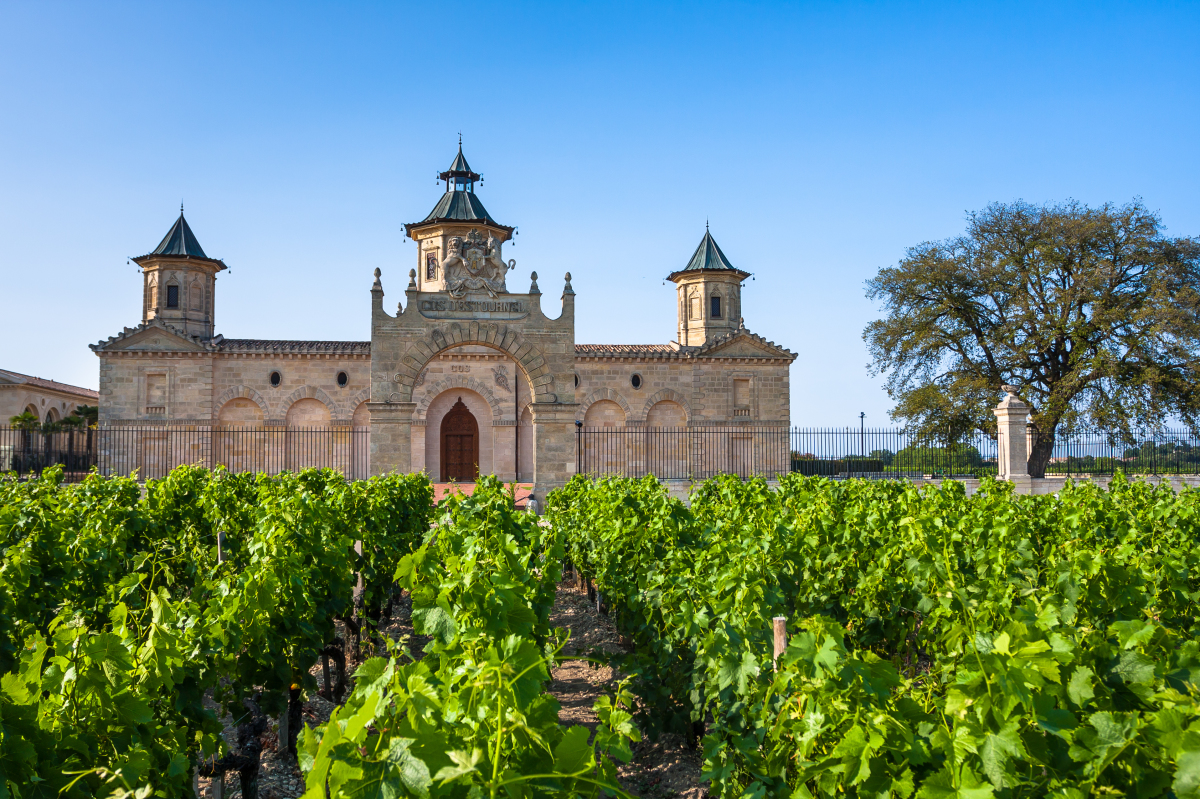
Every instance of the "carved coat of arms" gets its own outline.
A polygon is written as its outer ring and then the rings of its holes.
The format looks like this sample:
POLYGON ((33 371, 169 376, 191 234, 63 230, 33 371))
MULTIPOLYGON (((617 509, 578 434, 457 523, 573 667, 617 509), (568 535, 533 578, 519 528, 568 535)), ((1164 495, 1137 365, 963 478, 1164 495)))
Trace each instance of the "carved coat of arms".
POLYGON ((507 371, 501 366, 497 366, 493 368, 494 381, 497 386, 504 389, 506 391, 510 391, 512 390, 509 385, 507 371))
POLYGON ((501 253, 501 242, 490 234, 485 242, 477 229, 472 229, 466 238, 455 236, 448 241, 448 255, 442 263, 448 292, 454 297, 461 297, 469 293, 484 292, 493 297, 500 293, 506 293, 505 276, 508 269, 515 268, 515 259, 505 265, 501 253))

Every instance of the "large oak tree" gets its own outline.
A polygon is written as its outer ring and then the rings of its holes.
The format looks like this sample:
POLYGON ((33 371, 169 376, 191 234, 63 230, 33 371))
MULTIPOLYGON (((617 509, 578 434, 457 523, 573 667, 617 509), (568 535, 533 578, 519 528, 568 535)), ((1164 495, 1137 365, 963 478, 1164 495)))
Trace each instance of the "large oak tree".
POLYGON ((913 246, 896 266, 882 269, 867 285, 867 297, 881 302, 885 315, 864 330, 874 373, 886 375, 887 390, 896 403, 892 417, 928 431, 995 431, 994 409, 1004 383, 1021 386, 1019 394, 1030 406, 1038 440, 1029 457, 1030 474, 1042 477, 1057 435, 1070 430, 1103 430, 1126 440, 1134 429, 1156 426, 1175 416, 1194 428, 1200 407, 1200 239, 1166 237, 1161 219, 1138 200, 1123 206, 1088 207, 1077 202, 1040 206, 1019 202, 992 205, 970 216, 966 232, 957 238, 913 246))

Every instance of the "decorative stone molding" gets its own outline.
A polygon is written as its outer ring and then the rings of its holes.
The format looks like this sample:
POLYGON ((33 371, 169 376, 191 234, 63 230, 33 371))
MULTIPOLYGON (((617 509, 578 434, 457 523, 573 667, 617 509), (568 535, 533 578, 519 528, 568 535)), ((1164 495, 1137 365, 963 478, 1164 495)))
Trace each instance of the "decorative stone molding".
POLYGON ((685 417, 690 423, 692 416, 692 411, 689 401, 681 394, 671 389, 662 389, 649 397, 646 402, 641 412, 640 421, 644 422, 653 406, 662 401, 672 401, 680 405, 684 409, 685 417))
POLYGON ((212 415, 214 420, 219 418, 220 411, 226 403, 237 398, 245 398, 250 399, 256 403, 262 411, 264 419, 270 416, 268 404, 259 392, 252 388, 244 385, 237 385, 226 390, 213 402, 212 415))
POLYGON ((321 402, 329 409, 331 421, 335 419, 348 418, 345 410, 330 398, 322 389, 305 385, 294 390, 283 402, 281 406, 281 414, 285 419, 287 413, 291 406, 301 399, 312 398, 321 402))
POLYGON ((501 403, 486 384, 467 375, 451 375, 431 385, 417 405, 414 415, 414 419, 425 419, 428 408, 434 399, 446 391, 461 388, 468 389, 479 395, 490 405, 492 410, 493 420, 499 419, 502 414, 501 403))
POLYGON ((590 406, 602 400, 611 400, 620 406, 625 416, 627 422, 633 418, 631 409, 627 401, 615 390, 608 388, 602 388, 594 391, 590 394, 579 404, 575 420, 583 421, 590 406))

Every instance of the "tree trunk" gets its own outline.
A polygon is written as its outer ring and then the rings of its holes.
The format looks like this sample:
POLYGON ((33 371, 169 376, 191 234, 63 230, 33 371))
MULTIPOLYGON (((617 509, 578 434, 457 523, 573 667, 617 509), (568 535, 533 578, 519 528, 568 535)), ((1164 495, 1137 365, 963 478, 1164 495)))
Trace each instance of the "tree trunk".
POLYGON ((1055 437, 1053 428, 1047 433, 1035 427, 1036 439, 1028 458, 1028 471, 1031 477, 1038 478, 1044 478, 1046 467, 1052 454, 1055 442, 1055 437))

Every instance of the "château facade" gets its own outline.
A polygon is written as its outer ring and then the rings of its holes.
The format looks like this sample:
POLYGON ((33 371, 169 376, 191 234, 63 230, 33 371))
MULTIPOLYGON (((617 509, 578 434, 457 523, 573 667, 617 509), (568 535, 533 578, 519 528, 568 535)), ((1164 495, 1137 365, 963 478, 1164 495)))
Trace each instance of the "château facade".
POLYGON ((474 190, 479 177, 468 164, 460 149, 450 168, 440 175, 446 190, 424 220, 405 225, 406 235, 416 242, 416 264, 385 293, 383 274, 376 268, 371 293, 371 341, 307 341, 228 338, 215 331, 216 285, 225 263, 206 254, 182 213, 154 251, 134 259, 144 274, 141 323, 91 347, 100 359, 100 422, 102 426, 203 426, 218 430, 312 429, 357 431, 355 457, 369 462, 370 473, 426 470, 434 480, 469 479, 477 472, 535 483, 535 492, 561 484, 575 472, 578 432, 599 428, 787 427, 789 420, 789 369, 795 354, 750 332, 743 322, 741 290, 748 273, 733 266, 707 230, 691 258, 667 276, 676 286, 676 339, 659 345, 576 344, 574 326, 575 295, 568 272, 561 283, 562 311, 553 317, 543 312, 538 274, 522 279, 501 253, 515 228, 495 222, 474 190))

